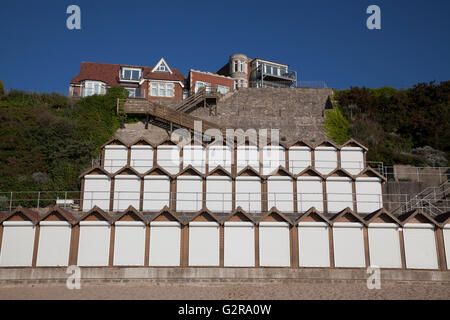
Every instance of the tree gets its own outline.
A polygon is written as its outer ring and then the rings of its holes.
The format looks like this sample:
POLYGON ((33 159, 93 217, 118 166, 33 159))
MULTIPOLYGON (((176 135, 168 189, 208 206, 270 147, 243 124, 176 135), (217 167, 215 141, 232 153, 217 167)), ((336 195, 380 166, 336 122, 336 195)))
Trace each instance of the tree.
POLYGON ((0 96, 3 96, 5 93, 4 85, 2 81, 0 79, 0 96))

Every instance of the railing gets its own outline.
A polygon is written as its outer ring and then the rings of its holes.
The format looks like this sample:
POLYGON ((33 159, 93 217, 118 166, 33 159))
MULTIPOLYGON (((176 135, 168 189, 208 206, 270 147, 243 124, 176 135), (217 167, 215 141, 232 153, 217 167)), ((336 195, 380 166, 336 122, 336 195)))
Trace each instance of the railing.
POLYGON ((190 91, 189 96, 189 97, 185 99, 180 102, 179 106, 176 107, 176 110, 184 112, 188 111, 191 108, 195 106, 202 101, 208 97, 218 97, 222 94, 218 88, 218 86, 203 86, 199 88, 198 88, 197 92, 193 91, 190 91))
MULTIPOLYGON (((85 211, 97 205, 108 212, 110 202, 113 201, 113 211, 123 211, 131 205, 138 209, 142 201, 143 211, 160 211, 165 204, 171 208, 177 205, 176 212, 194 212, 201 209, 205 200, 208 209, 214 212, 227 212, 231 211, 233 192, 198 192, 192 191, 186 192, 142 191, 115 191, 111 195, 109 191, 85 191, 83 196, 79 191, 40 191, 18 192, 0 192, 0 211, 12 211, 18 206, 37 209, 57 204, 61 207, 68 210, 85 211), (83 208, 79 207, 83 201, 83 208)), ((322 211, 326 203, 329 212, 336 212, 348 207, 352 210, 356 198, 356 206, 371 206, 375 210, 387 205, 394 206, 401 206, 405 201, 387 201, 386 197, 379 194, 356 193, 326 193, 327 202, 322 193, 302 192, 297 192, 297 212, 304 212, 313 206, 322 211)), ((261 212, 263 207, 269 209, 273 206, 284 212, 295 212, 295 194, 291 192, 235 192, 235 204, 250 212, 261 212)), ((396 197, 407 199, 407 195, 397 193, 396 197)))
POLYGON ((446 181, 438 187, 428 187, 413 197, 403 205, 393 212, 402 213, 406 212, 419 208, 427 212, 432 216, 438 215, 446 212, 450 211, 450 181, 446 181))

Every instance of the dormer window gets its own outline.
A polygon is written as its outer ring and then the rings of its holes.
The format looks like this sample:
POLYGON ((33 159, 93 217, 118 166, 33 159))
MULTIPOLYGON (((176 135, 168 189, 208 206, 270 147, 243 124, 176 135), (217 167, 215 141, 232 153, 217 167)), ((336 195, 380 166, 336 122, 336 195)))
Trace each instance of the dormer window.
POLYGON ((140 80, 141 76, 141 71, 140 69, 132 68, 122 68, 122 72, 121 77, 123 80, 136 80, 134 81, 140 80))

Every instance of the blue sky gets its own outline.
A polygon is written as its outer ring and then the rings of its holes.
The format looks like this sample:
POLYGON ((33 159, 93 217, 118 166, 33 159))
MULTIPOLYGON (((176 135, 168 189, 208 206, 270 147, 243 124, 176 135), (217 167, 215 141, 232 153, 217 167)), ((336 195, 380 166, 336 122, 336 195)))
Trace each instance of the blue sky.
POLYGON ((372 0, 270 1, 176 1, 140 1, 66 0, 42 1, 3 1, 0 13, 0 77, 6 87, 30 91, 67 93, 70 79, 78 74, 81 61, 89 61, 152 66, 163 56, 170 66, 179 69, 185 76, 190 68, 206 71, 216 71, 226 63, 230 54, 243 53, 250 57, 257 57, 289 64, 299 75, 299 80, 307 81, 324 80, 330 87, 342 89, 352 86, 378 87, 383 86, 408 87, 418 82, 450 80, 450 1, 399 0, 379 1, 372 0), (81 30, 67 30, 66 25, 66 9, 71 3, 81 7, 81 30), (367 30, 366 25, 366 7, 376 3, 381 9, 381 30, 367 30))

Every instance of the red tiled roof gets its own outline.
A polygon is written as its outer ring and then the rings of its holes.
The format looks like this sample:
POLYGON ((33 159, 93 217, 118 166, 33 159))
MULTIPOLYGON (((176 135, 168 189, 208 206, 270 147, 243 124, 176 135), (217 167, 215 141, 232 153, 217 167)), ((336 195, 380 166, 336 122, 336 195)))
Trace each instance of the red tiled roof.
POLYGON ((143 79, 151 79, 179 81, 184 81, 184 76, 176 69, 171 69, 173 73, 159 72, 151 72, 154 67, 150 67, 127 65, 112 64, 89 62, 81 62, 80 73, 71 80, 71 84, 79 84, 85 80, 95 80, 104 82, 110 86, 119 86, 119 75, 121 67, 128 67, 143 68, 143 79))

